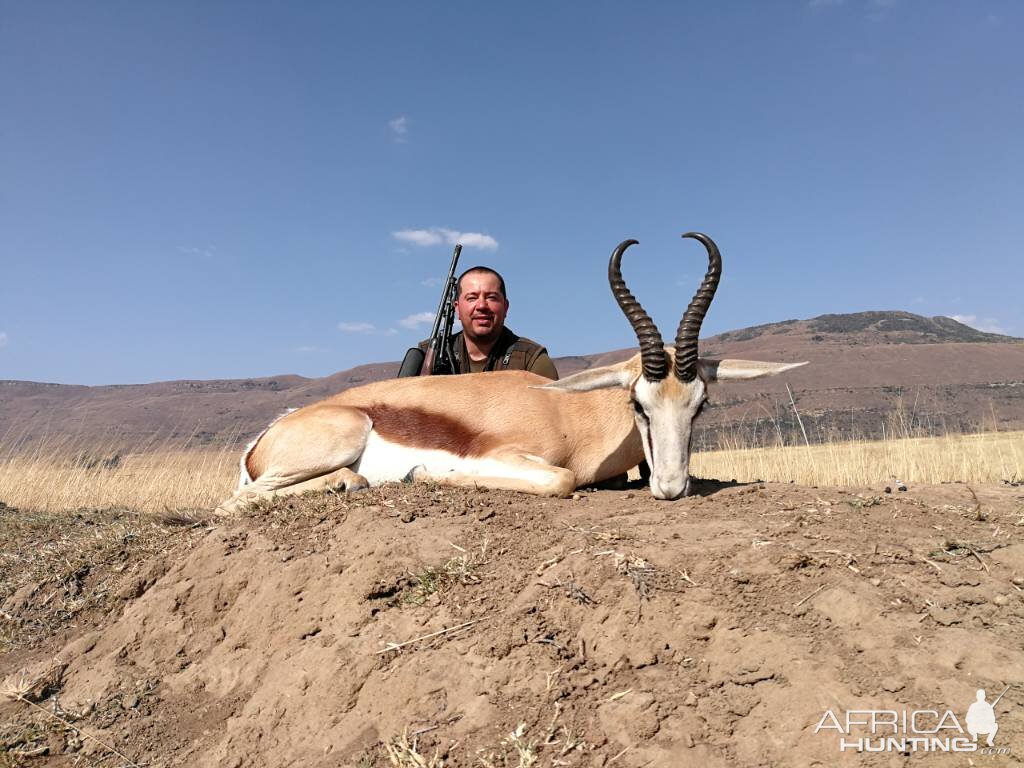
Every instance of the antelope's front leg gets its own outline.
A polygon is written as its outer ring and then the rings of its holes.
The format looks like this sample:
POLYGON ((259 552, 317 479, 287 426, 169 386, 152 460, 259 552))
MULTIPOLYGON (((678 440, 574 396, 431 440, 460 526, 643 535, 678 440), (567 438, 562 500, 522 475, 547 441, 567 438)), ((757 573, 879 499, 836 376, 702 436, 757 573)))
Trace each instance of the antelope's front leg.
POLYGON ((516 491, 538 495, 564 497, 570 495, 576 487, 575 475, 569 470, 549 464, 539 457, 519 452, 510 452, 469 460, 464 467, 448 471, 432 472, 429 467, 422 465, 412 468, 408 479, 419 482, 432 482, 446 485, 516 491))

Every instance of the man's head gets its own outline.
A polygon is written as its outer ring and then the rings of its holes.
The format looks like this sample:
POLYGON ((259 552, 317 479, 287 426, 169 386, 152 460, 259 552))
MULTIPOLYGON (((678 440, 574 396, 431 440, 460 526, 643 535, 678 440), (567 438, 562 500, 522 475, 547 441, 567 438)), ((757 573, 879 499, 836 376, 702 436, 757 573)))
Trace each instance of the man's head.
POLYGON ((488 267, 478 266, 467 270, 458 278, 456 310, 466 336, 475 341, 492 341, 497 339, 503 329, 505 317, 509 306, 504 281, 500 274, 488 267))

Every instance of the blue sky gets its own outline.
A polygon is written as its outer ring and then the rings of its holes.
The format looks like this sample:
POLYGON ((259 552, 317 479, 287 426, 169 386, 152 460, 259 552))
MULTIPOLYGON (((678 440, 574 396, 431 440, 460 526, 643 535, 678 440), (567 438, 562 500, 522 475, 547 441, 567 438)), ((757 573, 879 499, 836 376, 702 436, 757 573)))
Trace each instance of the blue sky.
POLYGON ((367 362, 398 359, 425 331, 457 235, 467 244, 461 263, 494 265, 509 283, 509 327, 546 344, 554 356, 589 353, 636 344, 606 285, 607 254, 625 237, 640 240, 623 263, 631 287, 669 338, 706 265, 699 245, 678 239, 683 230, 703 230, 719 242, 725 262, 723 283, 705 324, 705 333, 821 313, 889 309, 958 316, 981 328, 1024 336, 1024 186, 1024 5, 1008 0, 794 0, 790 2, 382 2, 376 3, 0 2, 0 378, 93 384, 297 373, 315 377, 367 362))

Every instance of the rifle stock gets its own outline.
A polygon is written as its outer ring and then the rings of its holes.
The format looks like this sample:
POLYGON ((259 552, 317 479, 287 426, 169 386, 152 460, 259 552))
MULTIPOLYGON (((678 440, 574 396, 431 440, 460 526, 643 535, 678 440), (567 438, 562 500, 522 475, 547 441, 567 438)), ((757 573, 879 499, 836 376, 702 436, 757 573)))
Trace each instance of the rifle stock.
POLYGON ((398 373, 399 378, 415 376, 419 375, 422 369, 425 357, 425 353, 417 347, 408 348, 398 373))

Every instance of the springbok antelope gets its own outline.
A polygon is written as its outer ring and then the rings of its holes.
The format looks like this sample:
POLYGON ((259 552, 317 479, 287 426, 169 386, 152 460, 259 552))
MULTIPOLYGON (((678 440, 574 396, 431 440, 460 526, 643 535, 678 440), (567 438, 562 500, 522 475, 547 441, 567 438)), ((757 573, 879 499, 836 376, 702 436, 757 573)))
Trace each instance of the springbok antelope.
POLYGON ((672 500, 688 493, 691 425, 705 403, 707 383, 772 376, 806 364, 699 359, 697 335, 721 277, 721 255, 711 238, 699 233, 685 233, 705 245, 710 263, 703 281, 681 319, 674 346, 666 347, 656 326, 626 286, 620 267, 623 252, 637 241, 627 239, 612 252, 608 271, 611 290, 637 335, 641 352, 624 362, 583 371, 555 383, 525 371, 394 379, 354 388, 292 412, 272 423, 242 454, 239 490, 217 510, 226 515, 259 498, 325 488, 351 491, 389 481, 410 480, 514 490, 543 495, 566 496, 576 488, 620 475, 646 458, 651 469, 650 488, 655 498, 672 500))

